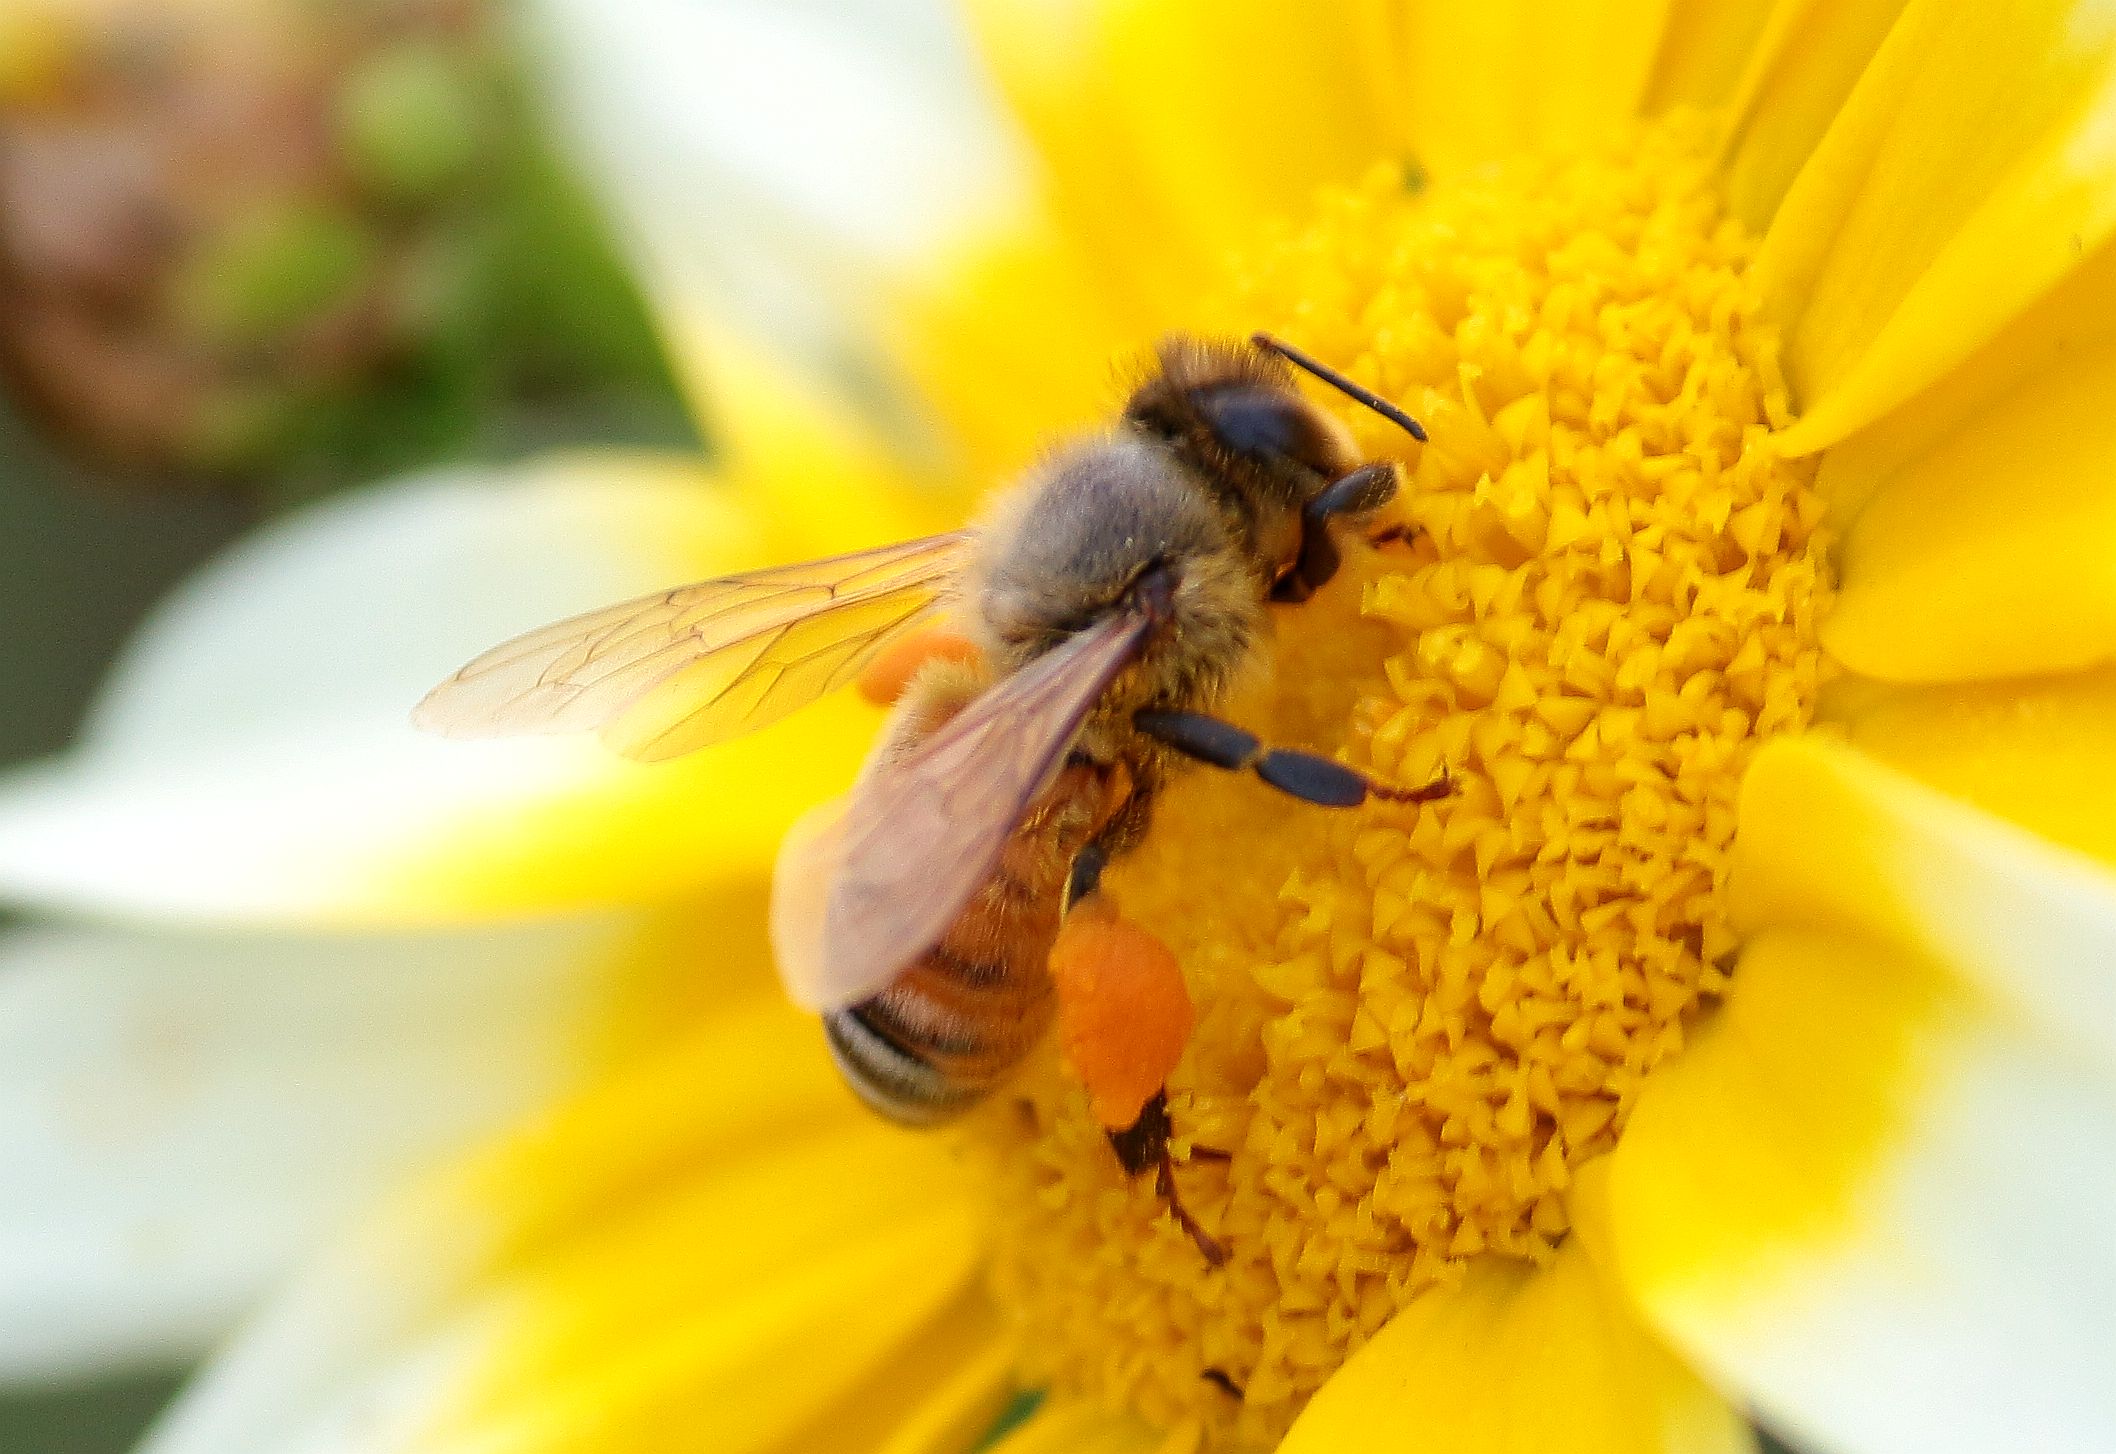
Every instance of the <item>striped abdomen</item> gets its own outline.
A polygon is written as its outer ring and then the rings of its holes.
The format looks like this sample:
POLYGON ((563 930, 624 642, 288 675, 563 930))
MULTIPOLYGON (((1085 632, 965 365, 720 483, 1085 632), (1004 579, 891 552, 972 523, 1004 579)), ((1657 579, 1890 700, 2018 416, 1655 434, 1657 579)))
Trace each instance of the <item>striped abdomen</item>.
POLYGON ((852 1087, 873 1109, 900 1123, 930 1125, 967 1109, 990 1093, 1036 1044, 1051 1023, 1056 1001, 1047 963, 1062 917, 1066 884, 1074 857, 1109 815, 1109 772, 1086 762, 1070 763, 1008 840, 999 868, 940 942, 878 995, 824 1016, 833 1056, 852 1087))

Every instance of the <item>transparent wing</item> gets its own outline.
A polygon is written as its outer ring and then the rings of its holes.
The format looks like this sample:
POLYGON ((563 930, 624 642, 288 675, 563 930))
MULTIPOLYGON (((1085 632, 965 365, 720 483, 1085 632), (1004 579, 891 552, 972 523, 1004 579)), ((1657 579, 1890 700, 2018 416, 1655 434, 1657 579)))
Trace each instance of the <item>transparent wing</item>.
POLYGON ((1115 676, 1135 657, 1149 622, 1140 613, 1124 612, 1101 620, 973 700, 909 756, 879 765, 855 787, 834 850, 837 867, 825 913, 817 975, 823 1004, 845 1004, 874 994, 941 939, 996 868, 1009 835, 1059 768, 1083 720, 1115 676))
POLYGON ((872 657, 925 620, 966 559, 971 536, 955 532, 828 559, 705 581, 577 616, 517 637, 476 658, 430 692, 413 713, 417 726, 449 736, 474 737, 597 731, 612 748, 643 761, 672 757, 761 727, 849 681, 872 657))
POLYGON ((824 920, 831 888, 841 869, 849 800, 837 797, 810 810, 790 828, 781 843, 771 885, 770 934, 776 965, 790 998, 805 1009, 824 1011, 843 1001, 831 983, 823 944, 824 920))

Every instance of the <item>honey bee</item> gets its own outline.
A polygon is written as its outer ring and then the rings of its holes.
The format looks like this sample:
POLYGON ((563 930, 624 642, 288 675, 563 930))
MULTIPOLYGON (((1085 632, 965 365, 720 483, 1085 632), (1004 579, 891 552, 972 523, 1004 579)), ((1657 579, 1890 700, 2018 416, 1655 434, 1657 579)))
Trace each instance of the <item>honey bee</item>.
POLYGON ((1222 1253, 1175 1198, 1164 1084, 1189 1035, 1191 1009, 1174 956, 1098 892, 1104 866, 1140 843, 1164 783, 1191 763, 1245 771, 1304 803, 1347 809, 1374 797, 1420 803, 1448 792, 1446 776, 1414 788, 1388 786, 1328 757, 1270 745, 1212 713, 1268 635, 1270 603, 1304 601, 1339 569, 1338 529, 1370 520, 1399 490, 1399 466, 1360 458, 1347 429, 1300 393, 1297 366, 1423 439, 1423 429, 1402 411, 1289 345, 1260 333, 1248 341, 1166 339, 1112 426, 1054 447, 973 529, 690 585, 534 630, 479 657, 434 689, 414 712, 420 726, 456 737, 590 730, 633 759, 663 760, 757 728, 862 675, 904 682, 880 742, 846 799, 802 821, 783 847, 774 887, 773 936, 782 975, 795 999, 821 1013, 831 1050, 854 1091, 884 1116, 915 1125, 942 1122, 991 1095, 1057 1021, 1064 1051, 1127 1174, 1157 1170, 1161 1195, 1210 1260, 1222 1253))

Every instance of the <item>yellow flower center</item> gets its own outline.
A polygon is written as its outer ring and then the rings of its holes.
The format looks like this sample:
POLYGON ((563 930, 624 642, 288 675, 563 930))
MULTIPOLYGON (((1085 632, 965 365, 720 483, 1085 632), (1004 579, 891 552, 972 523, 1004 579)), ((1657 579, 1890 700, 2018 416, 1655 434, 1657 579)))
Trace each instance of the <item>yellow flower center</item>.
POLYGON ((1420 449, 1377 419, 1345 414, 1371 455, 1405 458, 1407 541, 1352 555, 1339 579, 1311 603, 1279 613, 1276 673, 1228 714, 1282 742, 1333 751, 1405 784, 1451 769, 1459 791, 1440 804, 1329 812, 1295 804, 1250 779, 1197 771, 1163 798, 1150 840, 1106 881, 1125 913, 1167 939, 1189 975, 1200 1023, 1170 1090, 1181 1196, 1230 1258, 1211 1268, 1143 1179, 1127 1182, 1075 1085, 1053 1063, 1037 1067, 971 1134, 995 1182, 998 1299, 1025 1332, 1031 1379, 1129 1408, 1164 1426, 1196 1421, 1219 1446, 1273 1441, 1345 1356, 1411 1298, 1480 1254, 1544 1260, 1568 1231, 1567 1189, 1578 1164, 1612 1148, 1645 1076, 1682 1045, 1688 1022, 1724 985, 1732 942, 1724 893, 1739 781, 1760 741, 1806 723, 1817 684, 1816 623, 1827 594, 1811 468, 1773 450, 1789 407, 1742 229, 1725 214, 1700 127, 1678 119, 1590 155, 1527 159, 1426 189, 1395 168, 1337 196, 1246 262, 1228 331, 1266 327, 1335 362, 1424 418, 1432 443, 1420 449))

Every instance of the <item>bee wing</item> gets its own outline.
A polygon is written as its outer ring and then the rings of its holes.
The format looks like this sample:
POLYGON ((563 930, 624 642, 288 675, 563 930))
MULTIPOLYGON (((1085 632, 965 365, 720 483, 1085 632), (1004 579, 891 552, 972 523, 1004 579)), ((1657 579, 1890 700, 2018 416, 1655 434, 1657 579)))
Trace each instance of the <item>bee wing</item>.
POLYGON ((825 915, 832 885, 837 879, 842 863, 849 799, 837 797, 812 809, 790 827, 780 846, 771 887, 770 936, 777 968, 790 997, 805 1009, 824 1011, 845 998, 831 986, 823 940, 825 915))
POLYGON ((964 562, 972 537, 958 531, 828 559, 709 580, 587 613, 522 635, 479 656, 432 690, 413 712, 419 727, 455 738, 597 731, 613 749, 645 762, 669 758, 762 727, 847 682, 881 650, 922 622, 964 562))
POLYGON ((876 992, 941 939, 996 868, 1010 833, 1063 763, 1076 732, 1111 681, 1135 656, 1149 624, 1145 615, 1125 610, 1096 623, 974 699, 907 757, 877 765, 856 787, 844 821, 836 871, 824 916, 819 975, 825 1005, 851 1003, 876 992))

